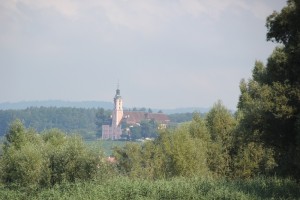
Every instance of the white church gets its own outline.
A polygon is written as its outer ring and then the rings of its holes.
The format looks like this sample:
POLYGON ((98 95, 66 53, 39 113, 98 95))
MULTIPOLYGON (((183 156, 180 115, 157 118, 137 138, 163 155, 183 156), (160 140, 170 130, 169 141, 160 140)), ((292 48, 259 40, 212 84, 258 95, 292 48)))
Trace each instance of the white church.
POLYGON ((162 113, 150 113, 138 111, 123 111, 123 102, 120 93, 120 89, 118 88, 115 95, 114 100, 114 108, 112 112, 112 124, 110 125, 102 125, 102 139, 107 140, 107 139, 116 140, 121 139, 122 130, 121 125, 123 120, 127 125, 132 126, 138 126, 142 120, 153 120, 158 123, 158 129, 162 129, 166 128, 170 120, 168 116, 162 113))
POLYGON ((109 139, 116 140, 121 138, 122 131, 121 127, 121 123, 123 116, 123 105, 122 99, 120 95, 120 92, 119 87, 116 91, 116 94, 114 98, 114 108, 112 114, 112 122, 111 126, 109 125, 102 125, 102 139, 109 139))

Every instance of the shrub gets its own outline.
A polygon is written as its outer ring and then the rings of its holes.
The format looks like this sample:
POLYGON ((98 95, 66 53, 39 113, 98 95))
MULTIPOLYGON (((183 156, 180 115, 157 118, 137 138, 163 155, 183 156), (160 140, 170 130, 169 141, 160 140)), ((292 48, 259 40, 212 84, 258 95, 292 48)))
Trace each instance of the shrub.
POLYGON ((25 129, 20 121, 16 121, 12 125, 6 137, 7 139, 4 146, 3 156, 0 160, 0 178, 5 185, 10 186, 33 187, 33 188, 49 186, 64 182, 74 182, 77 180, 86 180, 93 179, 96 175, 99 166, 103 166, 98 155, 87 149, 80 137, 76 136, 67 136, 57 129, 47 131, 42 134, 41 135, 30 129, 25 129))

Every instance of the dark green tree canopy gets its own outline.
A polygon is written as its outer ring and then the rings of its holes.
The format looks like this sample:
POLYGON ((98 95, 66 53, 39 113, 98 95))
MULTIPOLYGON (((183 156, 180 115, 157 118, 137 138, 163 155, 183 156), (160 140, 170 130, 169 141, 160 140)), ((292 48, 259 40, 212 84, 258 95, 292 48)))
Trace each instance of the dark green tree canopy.
POLYGON ((256 61, 254 66, 252 79, 247 82, 243 80, 240 84, 241 93, 238 106, 239 111, 242 117, 240 124, 241 129, 247 142, 256 142, 274 150, 279 171, 283 174, 288 174, 297 169, 300 176, 300 168, 296 168, 297 157, 299 146, 296 141, 300 134, 297 124, 300 122, 300 2, 295 0, 289 0, 286 7, 279 12, 275 12, 267 18, 266 26, 268 27, 267 40, 280 43, 281 46, 275 48, 268 60, 265 67, 262 62, 256 61))
POLYGON ((266 25, 268 29, 267 40, 271 41, 275 41, 284 45, 284 46, 280 51, 276 51, 270 58, 268 62, 268 68, 271 68, 270 72, 275 71, 279 75, 281 71, 281 79, 285 79, 282 81, 287 81, 293 85, 299 85, 300 81, 300 75, 299 77, 300 69, 300 7, 300 2, 297 0, 289 0, 286 7, 283 8, 280 13, 275 12, 267 18, 267 22, 266 25))

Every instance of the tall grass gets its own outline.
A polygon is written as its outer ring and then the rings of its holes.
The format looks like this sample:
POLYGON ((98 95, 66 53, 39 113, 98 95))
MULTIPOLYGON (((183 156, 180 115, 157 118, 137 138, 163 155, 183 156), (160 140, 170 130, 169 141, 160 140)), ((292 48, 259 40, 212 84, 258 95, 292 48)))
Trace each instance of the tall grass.
POLYGON ((154 181, 134 179, 130 179, 126 177, 116 177, 103 181, 95 180, 90 182, 66 183, 59 185, 49 189, 45 189, 34 191, 27 193, 24 191, 15 191, 3 188, 5 187, 0 188, 0 199, 79 199, 112 199, 116 200, 121 199, 202 199, 226 199, 230 200, 235 199, 241 200, 246 199, 300 199, 300 186, 294 181, 289 179, 271 178, 257 178, 245 181, 234 181, 218 180, 198 178, 176 178, 168 180, 160 180, 154 181))

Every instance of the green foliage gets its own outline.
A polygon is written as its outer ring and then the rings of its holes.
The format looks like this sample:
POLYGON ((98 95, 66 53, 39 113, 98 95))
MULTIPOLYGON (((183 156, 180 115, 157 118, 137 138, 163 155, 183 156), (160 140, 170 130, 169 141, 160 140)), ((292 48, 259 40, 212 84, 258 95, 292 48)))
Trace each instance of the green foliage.
POLYGON ((45 149, 46 151, 45 156, 48 161, 49 170, 50 176, 50 184, 53 185, 57 183, 61 183, 63 181, 68 181, 73 182, 77 179, 91 179, 96 173, 96 167, 99 161, 96 156, 92 152, 88 151, 85 145, 79 137, 75 136, 70 137, 66 138, 63 134, 58 132, 55 130, 46 133, 44 138, 48 138, 45 149))
POLYGON ((258 175, 259 174, 268 174, 276 165, 273 155, 274 154, 272 150, 264 147, 264 146, 257 143, 251 142, 239 148, 238 154, 237 155, 234 159, 233 163, 234 167, 234 175, 235 177, 246 178, 251 178, 258 175))
POLYGON ((131 139, 135 140, 136 139, 142 138, 142 133, 141 135, 142 131, 141 126, 132 126, 134 127, 130 127, 130 132, 131 136, 130 134, 131 139))
MULTIPOLYGON (((230 146, 232 142, 232 132, 235 127, 236 123, 234 118, 228 109, 223 105, 221 101, 218 101, 208 113, 207 112, 206 118, 207 126, 211 135, 212 140, 215 141, 222 141, 223 145, 230 146)), ((228 148, 230 147, 226 147, 224 148, 228 148)))
POLYGON ((8 184, 12 184, 24 186, 28 185, 30 187, 36 187, 41 179, 44 166, 45 163, 43 161, 42 154, 38 153, 40 147, 33 145, 28 144, 23 145, 22 148, 17 149, 14 147, 9 148, 4 154, 1 160, 1 178, 4 183, 8 184))
MULTIPOLYGON (((108 157, 109 156, 111 156, 115 147, 119 147, 121 148, 125 146, 128 142, 128 141, 110 140, 96 140, 92 141, 84 141, 84 142, 88 149, 89 149, 94 152, 96 152, 98 153, 103 151, 103 154, 108 157)), ((139 142, 132 142, 135 143, 141 143, 139 142)))
POLYGON ((158 124, 153 120, 144 120, 140 122, 141 130, 141 136, 144 138, 148 138, 146 137, 150 138, 157 137, 158 131, 158 124))
POLYGON ((255 61, 255 65, 253 70, 252 73, 253 80, 260 82, 266 81, 267 77, 266 76, 266 69, 264 65, 261 61, 255 61))
POLYGON ((189 177, 197 175, 201 176, 206 176, 209 174, 208 171, 206 159, 207 145, 206 141, 201 140, 197 138, 193 138, 188 132, 189 128, 184 126, 177 129, 173 132, 166 132, 161 134, 157 141, 163 153, 166 157, 165 164, 166 169, 167 177, 180 176, 185 176, 189 177))
POLYGON ((206 121, 207 127, 209 131, 211 139, 211 142, 209 146, 208 157, 208 165, 210 169, 215 175, 220 176, 228 176, 231 170, 230 168, 232 160, 231 157, 231 153, 233 146, 233 142, 234 132, 236 125, 236 121, 228 109, 223 105, 221 101, 218 101, 213 107, 206 115, 206 121))
POLYGON ((130 138, 134 140, 142 138, 153 138, 157 137, 158 133, 158 126, 159 126, 157 122, 153 120, 142 120, 139 125, 134 126, 130 127, 129 126, 130 132, 130 138))
POLYGON ((16 148, 19 149, 26 141, 25 133, 25 129, 21 121, 20 120, 16 120, 15 122, 11 124, 9 131, 10 132, 6 135, 5 150, 10 146, 12 145, 16 148))
POLYGON ((272 199, 276 200, 283 199, 299 199, 300 195, 300 186, 294 181, 289 179, 269 178, 258 178, 245 181, 227 181, 223 179, 216 180, 199 178, 195 177, 189 178, 180 177, 169 180, 158 180, 154 181, 137 179, 132 179, 124 177, 118 177, 103 181, 97 181, 70 183, 61 184, 51 188, 46 188, 41 190, 29 192, 17 190, 10 190, 6 188, 0 188, 0 199, 70 199, 74 200, 81 199, 101 199, 105 200, 142 199, 196 199, 214 200, 218 199, 239 200, 255 200, 272 199))
MULTIPOLYGON (((300 6, 299 1, 293 0, 289 0, 286 6, 279 13, 275 12, 267 18, 267 26, 268 30, 267 37, 268 40, 279 42, 283 45, 275 49, 268 60, 266 67, 260 62, 256 62, 254 67, 252 79, 247 82, 243 80, 240 85, 241 95, 239 101, 238 107, 241 118, 239 128, 241 143, 246 149, 253 143, 265 149, 274 152, 268 156, 271 162, 273 156, 277 165, 275 173, 289 176, 300 177, 300 169, 298 164, 299 158, 298 130, 297 126, 300 109, 300 70, 299 66, 300 60, 300 6)), ((262 155, 257 151, 258 155, 262 155)))
POLYGON ((268 29, 267 38, 269 40, 278 42, 284 45, 283 46, 282 50, 276 54, 273 53, 273 59, 272 56, 268 62, 268 66, 272 80, 281 82, 286 81, 293 86, 299 87, 300 81, 300 70, 299 66, 300 58, 300 10, 300 4, 298 0, 287 0, 287 6, 282 9, 281 12, 275 12, 268 17, 266 25, 268 29), (282 74, 279 73, 282 72, 282 74))
POLYGON ((47 129, 56 128, 68 133, 79 133, 83 138, 88 139, 96 139, 96 133, 99 138, 101 132, 102 124, 109 124, 111 112, 109 110, 99 109, 70 108, 43 107, 37 108, 33 107, 22 110, 0 110, 0 136, 4 136, 4 135, 9 129, 9 124, 17 119, 21 119, 25 127, 29 127, 33 128, 39 132, 47 129))
POLYGON ((4 147, 4 151, 0 161, 1 179, 4 183, 11 185, 19 185, 23 186, 27 185, 34 188, 37 186, 42 177, 41 175, 44 170, 44 161, 42 153, 40 151, 43 146, 43 142, 40 136, 36 132, 31 129, 26 130, 20 120, 18 120, 11 124, 10 129, 7 135, 4 147))
POLYGON ((207 127, 205 123, 205 120, 202 118, 201 117, 199 113, 194 113, 192 120, 189 125, 189 129, 188 131, 191 137, 194 138, 200 139, 203 142, 209 143, 211 140, 210 135, 208 131, 207 127))
POLYGON ((99 154, 94 153, 87 149, 85 145, 79 137, 75 136, 67 136, 57 129, 53 129, 40 134, 39 134, 31 129, 25 129, 20 121, 15 121, 11 126, 9 131, 6 136, 7 140, 4 147, 4 151, 0 161, 0 174, 1 182, 6 185, 11 187, 14 186, 30 188, 36 188, 48 186, 52 186, 59 183, 66 182, 74 182, 77 180, 90 180, 95 177, 99 168, 104 167, 105 163, 100 162, 99 154))
POLYGON ((96 112, 96 117, 95 122, 97 129, 96 127, 97 131, 97 136, 100 138, 102 135, 102 125, 106 125, 111 124, 111 111, 106 111, 102 108, 100 109, 96 112))
POLYGON ((170 114, 168 115, 170 119, 170 121, 176 123, 180 123, 185 122, 192 121, 194 113, 177 113, 173 114, 170 114))
POLYGON ((118 167, 121 172, 131 177, 137 177, 150 179, 169 178, 177 176, 184 176, 191 177, 197 175, 202 176, 206 176, 209 174, 206 160, 209 136, 204 124, 203 120, 199 119, 195 116, 195 121, 190 124, 185 125, 171 131, 167 130, 162 131, 159 135, 158 138, 153 141, 149 141, 141 145, 139 144, 128 144, 123 148, 116 148, 114 153, 118 161, 118 167))

